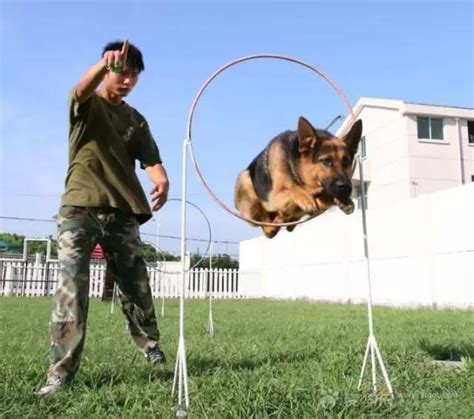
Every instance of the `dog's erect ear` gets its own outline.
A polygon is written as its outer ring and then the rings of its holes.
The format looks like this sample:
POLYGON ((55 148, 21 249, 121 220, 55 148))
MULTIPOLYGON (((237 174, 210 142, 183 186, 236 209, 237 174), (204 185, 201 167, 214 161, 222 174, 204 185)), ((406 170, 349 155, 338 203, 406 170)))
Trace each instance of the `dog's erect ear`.
POLYGON ((305 117, 300 116, 298 123, 298 127, 297 131, 299 146, 299 152, 304 154, 312 151, 316 145, 319 140, 316 131, 309 121, 304 118, 305 117))
POLYGON ((343 140, 347 145, 348 149, 352 156, 356 154, 358 147, 362 134, 362 120, 358 119, 352 126, 348 133, 344 136, 343 140))

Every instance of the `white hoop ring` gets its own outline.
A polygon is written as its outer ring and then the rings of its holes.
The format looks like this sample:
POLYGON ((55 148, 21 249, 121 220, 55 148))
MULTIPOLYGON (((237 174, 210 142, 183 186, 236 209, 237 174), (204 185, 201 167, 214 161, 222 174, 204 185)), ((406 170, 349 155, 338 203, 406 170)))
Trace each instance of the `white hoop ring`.
POLYGON ((355 122, 355 116, 348 100, 342 90, 336 83, 320 70, 313 66, 301 60, 288 56, 273 54, 256 54, 238 58, 227 63, 218 69, 206 80, 197 93, 193 101, 188 115, 187 130, 187 137, 189 146, 189 150, 194 169, 198 178, 206 190, 218 205, 231 214, 240 219, 255 225, 264 226, 273 226, 277 227, 294 226, 306 222, 320 214, 316 214, 304 219, 296 221, 284 223, 273 223, 258 221, 244 217, 236 211, 230 208, 223 202, 219 198, 212 190, 204 178, 198 166, 192 146, 192 126, 194 113, 198 103, 205 90, 214 79, 223 72, 230 67, 243 62, 256 59, 277 59, 292 62, 303 66, 311 70, 327 81, 339 96, 351 117, 355 122))

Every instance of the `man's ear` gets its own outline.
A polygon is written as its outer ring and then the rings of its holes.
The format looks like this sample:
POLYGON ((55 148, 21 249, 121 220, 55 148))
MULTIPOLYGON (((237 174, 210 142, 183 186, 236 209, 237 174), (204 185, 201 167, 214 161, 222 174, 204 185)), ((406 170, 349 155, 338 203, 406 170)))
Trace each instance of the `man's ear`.
POLYGON ((301 116, 300 115, 298 122, 298 127, 297 131, 299 146, 299 152, 303 154, 311 152, 315 147, 319 139, 315 129, 308 120, 301 116))
POLYGON ((356 154, 358 147, 362 134, 362 120, 358 119, 352 126, 347 134, 342 138, 347 145, 348 149, 352 156, 356 154))

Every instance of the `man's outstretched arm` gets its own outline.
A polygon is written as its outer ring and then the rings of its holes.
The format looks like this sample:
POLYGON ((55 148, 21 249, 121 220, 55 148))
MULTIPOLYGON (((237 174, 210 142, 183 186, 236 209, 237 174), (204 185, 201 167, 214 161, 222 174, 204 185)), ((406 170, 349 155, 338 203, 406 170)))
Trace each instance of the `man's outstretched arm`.
POLYGON ((128 40, 125 40, 123 44, 122 50, 110 51, 105 52, 101 60, 89 68, 85 74, 81 78, 75 89, 76 97, 79 103, 83 103, 92 96, 107 72, 112 67, 121 67, 125 66, 127 58, 129 46, 128 40))

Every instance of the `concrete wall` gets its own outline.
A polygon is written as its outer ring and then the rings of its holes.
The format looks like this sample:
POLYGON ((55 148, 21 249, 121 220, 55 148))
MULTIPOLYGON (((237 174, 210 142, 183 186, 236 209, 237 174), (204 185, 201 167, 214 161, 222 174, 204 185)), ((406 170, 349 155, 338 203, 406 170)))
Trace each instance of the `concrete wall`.
MULTIPOLYGON (((358 117, 363 120, 363 134, 366 140, 367 158, 364 163, 364 180, 370 182, 368 189, 368 202, 369 208, 374 208, 394 200, 401 200, 410 198, 408 145, 406 139, 406 129, 403 118, 400 113, 398 108, 390 107, 364 106, 358 117)), ((357 170, 353 177, 358 181, 359 177, 357 170)))
MULTIPOLYGON (((423 195, 415 199, 398 202, 380 209, 369 209, 367 213, 373 300, 375 304, 412 307, 423 306, 474 308, 474 184, 467 184, 449 190, 423 195)), ((361 215, 360 210, 348 216, 334 210, 298 227, 292 233, 282 232, 275 238, 270 240, 262 237, 242 242, 240 249, 240 272, 249 273, 240 280, 240 294, 249 297, 268 297, 289 299, 304 298, 337 302, 365 302, 367 294, 367 266, 364 255, 361 215)))

